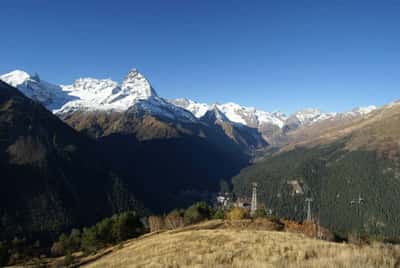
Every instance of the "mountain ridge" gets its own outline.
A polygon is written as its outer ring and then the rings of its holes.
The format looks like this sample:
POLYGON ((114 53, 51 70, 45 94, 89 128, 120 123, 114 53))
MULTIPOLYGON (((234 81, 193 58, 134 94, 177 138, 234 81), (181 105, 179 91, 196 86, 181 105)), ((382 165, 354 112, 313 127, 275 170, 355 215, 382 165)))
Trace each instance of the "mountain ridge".
POLYGON ((136 69, 131 69, 124 80, 120 83, 107 79, 82 78, 75 80, 73 84, 69 85, 55 85, 40 79, 38 75, 32 76, 23 71, 17 70, 0 76, 1 80, 17 88, 28 97, 39 102, 55 114, 63 116, 78 111, 111 111, 122 112, 128 110, 130 107, 137 106, 150 113, 174 120, 196 122, 197 120, 191 113, 181 108, 171 104, 159 97, 147 79, 136 69))
POLYGON ((133 109, 138 113, 148 113, 166 122, 176 122, 200 124, 206 122, 202 118, 213 105, 217 107, 226 118, 232 123, 246 126, 250 129, 256 129, 270 147, 282 147, 294 141, 298 141, 307 136, 308 130, 319 128, 323 131, 327 130, 331 121, 337 124, 344 124, 348 121, 365 116, 377 108, 373 106, 355 108, 351 112, 338 113, 324 113, 317 109, 305 109, 287 116, 280 112, 268 112, 251 107, 242 106, 232 102, 210 105, 196 102, 186 98, 167 100, 159 96, 146 78, 136 69, 131 69, 123 81, 119 83, 109 79, 81 78, 76 80, 70 85, 54 85, 43 80, 37 75, 32 76, 25 72, 19 70, 0 76, 1 79, 16 87, 27 96, 41 103, 58 116, 64 120, 73 117, 74 113, 85 113, 90 114, 102 112, 111 113, 123 113, 133 109))
POLYGON ((256 127, 258 123, 254 124, 257 120, 259 124, 264 123, 270 123, 281 128, 283 128, 288 122, 286 121, 293 119, 298 120, 301 125, 307 124, 311 124, 338 116, 352 116, 365 115, 377 109, 377 107, 373 105, 362 107, 357 107, 347 112, 333 112, 325 113, 315 108, 306 108, 296 112, 288 116, 278 111, 272 112, 268 112, 251 107, 242 106, 236 103, 230 102, 223 104, 213 104, 199 103, 187 98, 169 99, 171 103, 191 111, 198 118, 202 117, 211 106, 216 105, 232 122, 239 123, 251 126, 256 127), (241 109, 242 115, 234 112, 241 109), (247 113, 247 119, 244 114, 247 113))
MULTIPOLYGON (((125 79, 120 83, 114 81, 110 79, 81 78, 76 80, 70 85, 55 85, 40 79, 38 75, 32 75, 20 70, 16 70, 0 76, 0 80, 18 88, 27 96, 40 102, 55 113, 62 114, 74 109, 123 111, 143 100, 149 100, 153 104, 157 104, 166 107, 170 103, 192 113, 194 117, 192 118, 186 114, 182 117, 191 120, 196 120, 193 118, 201 118, 212 105, 196 102, 186 98, 166 100, 160 98, 150 83, 137 69, 133 68, 128 73, 125 79), (50 109, 54 107, 48 103, 52 93, 54 98, 61 98, 53 102, 64 104, 56 109, 50 109), (37 96, 32 94, 33 91, 39 89, 43 86, 42 95, 37 96), (51 91, 61 92, 65 95, 62 97, 51 91)), ((354 108, 352 111, 340 113, 323 113, 317 109, 305 109, 294 113, 288 116, 279 112, 268 112, 251 107, 242 106, 233 102, 229 102, 224 104, 216 104, 218 107, 232 122, 239 123, 256 128, 264 124, 270 124, 277 127, 282 128, 294 121, 298 124, 303 125, 309 125, 319 121, 329 119, 336 116, 355 116, 364 115, 376 109, 376 106, 360 107, 354 108)), ((182 110, 176 110, 175 113, 183 113, 182 110)))

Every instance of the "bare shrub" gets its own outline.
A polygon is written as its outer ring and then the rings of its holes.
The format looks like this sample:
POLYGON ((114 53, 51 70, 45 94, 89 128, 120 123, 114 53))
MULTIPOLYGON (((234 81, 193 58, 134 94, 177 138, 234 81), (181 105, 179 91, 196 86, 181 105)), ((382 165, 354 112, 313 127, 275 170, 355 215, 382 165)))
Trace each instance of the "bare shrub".
POLYGON ((52 256, 56 256, 56 257, 64 255, 64 252, 65 250, 61 242, 54 242, 51 248, 51 252, 52 256))
POLYGON ((171 212, 164 218, 164 223, 166 228, 169 229, 175 229, 180 228, 184 226, 184 219, 181 211, 175 210, 171 212))
POLYGON ((248 212, 245 209, 237 207, 232 208, 227 214, 227 219, 232 220, 240 220, 244 219, 248 216, 248 212))
POLYGON ((148 219, 149 226, 150 228, 150 232, 156 232, 162 230, 164 227, 164 222, 162 217, 156 216, 150 216, 148 219))

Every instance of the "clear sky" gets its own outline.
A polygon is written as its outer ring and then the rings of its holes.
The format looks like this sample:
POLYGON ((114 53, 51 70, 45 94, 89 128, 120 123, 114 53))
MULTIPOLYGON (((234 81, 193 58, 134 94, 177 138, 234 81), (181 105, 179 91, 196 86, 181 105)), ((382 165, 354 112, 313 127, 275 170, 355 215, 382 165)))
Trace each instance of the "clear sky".
POLYGON ((149 79, 160 96, 167 98, 186 97, 203 102, 233 102, 270 111, 278 110, 288 113, 307 107, 316 107, 324 111, 344 111, 356 106, 375 104, 380 105, 400 98, 400 0, 295 0, 291 1, 245 0, 161 0, 157 1, 87 0, 2 0, 0 6, 0 74, 17 68, 39 73, 42 78, 54 83, 69 83, 80 77, 110 78, 120 81, 131 67, 136 67, 149 79))

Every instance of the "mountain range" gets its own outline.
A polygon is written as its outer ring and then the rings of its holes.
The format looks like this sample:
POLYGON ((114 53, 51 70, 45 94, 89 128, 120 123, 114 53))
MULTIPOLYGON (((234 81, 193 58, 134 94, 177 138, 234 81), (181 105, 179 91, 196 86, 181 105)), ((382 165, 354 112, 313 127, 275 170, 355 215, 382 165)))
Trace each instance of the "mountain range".
POLYGON ((113 203, 114 197, 119 201, 124 200, 123 207, 128 207, 133 203, 142 203, 151 211, 161 213, 177 207, 185 207, 196 201, 207 199, 219 189, 220 180, 228 179, 249 163, 253 149, 268 145, 258 132, 249 127, 212 117, 199 119, 186 110, 170 103, 159 97, 148 81, 137 70, 131 70, 120 85, 109 80, 81 79, 68 86, 51 84, 38 76, 16 71, 1 76, 2 84, 3 102, 0 110, 2 146, 0 164, 7 174, 2 179, 2 207, 0 211, 1 227, 0 240, 16 236, 39 236, 50 237, 73 226, 87 225, 120 209, 113 203), (17 108, 12 105, 16 97, 19 101, 17 108), (85 204, 78 208, 80 203, 85 204))
MULTIPOLYGON (((198 103, 191 100, 182 98, 183 99, 177 99, 169 100, 170 102, 191 112, 198 118, 202 117, 210 107, 215 106, 225 115, 227 119, 233 122, 255 128, 259 131, 267 142, 272 145, 283 146, 282 139, 289 132, 303 127, 307 128, 313 125, 329 120, 344 120, 352 119, 364 116, 376 109, 376 106, 361 107, 356 108, 349 112, 339 113, 324 113, 317 109, 310 108, 299 111, 289 116, 279 112, 268 112, 256 109, 257 108, 242 106, 234 103, 216 104, 210 105, 203 103, 198 103)), ((288 143, 286 139, 284 143, 288 143)))
POLYGON ((398 219, 392 215, 398 212, 391 203, 400 191, 397 184, 398 140, 398 104, 394 103, 380 108, 374 106, 359 108, 343 113, 323 113, 317 109, 306 109, 288 116, 279 112, 268 112, 232 103, 210 105, 186 99, 167 100, 159 96, 148 80, 137 69, 131 69, 121 83, 106 79, 81 78, 69 85, 55 85, 37 76, 18 70, 0 76, 1 83, 0 130, 1 167, 6 173, 1 194, 4 206, 0 212, 2 234, 0 238, 23 234, 53 235, 68 228, 93 223, 96 219, 141 203, 152 212, 161 213, 177 207, 185 207, 198 200, 209 200, 219 189, 220 180, 232 180, 236 196, 249 195, 251 181, 260 182, 260 201, 282 217, 304 218, 303 200, 305 195, 313 197, 322 223, 340 233, 346 233, 357 227, 360 220, 349 212, 345 216, 352 221, 341 220, 340 215, 355 195, 367 194, 374 197, 368 204, 370 224, 364 228, 379 235, 384 224, 390 232, 398 219), (293 194, 293 181, 303 188, 303 195, 293 194), (390 203, 384 200, 388 192, 390 203), (84 210, 79 207, 84 202, 84 210))
POLYGON ((70 85, 56 85, 41 79, 38 74, 30 75, 24 71, 16 70, 0 76, 1 80, 17 88, 28 97, 41 103, 48 109, 63 119, 76 112, 91 112, 96 111, 123 112, 134 106, 138 109, 167 121, 198 123, 199 119, 205 115, 209 109, 217 108, 224 115, 227 122, 238 124, 257 129, 262 136, 269 145, 281 146, 288 142, 286 134, 299 128, 306 127, 329 120, 348 120, 364 116, 377 108, 373 106, 356 108, 349 112, 339 113, 324 113, 317 109, 306 109, 288 116, 279 112, 267 112, 255 108, 242 106, 234 103, 212 104, 199 103, 186 98, 167 100, 159 97, 147 79, 136 69, 132 69, 121 83, 108 79, 80 78, 70 85))

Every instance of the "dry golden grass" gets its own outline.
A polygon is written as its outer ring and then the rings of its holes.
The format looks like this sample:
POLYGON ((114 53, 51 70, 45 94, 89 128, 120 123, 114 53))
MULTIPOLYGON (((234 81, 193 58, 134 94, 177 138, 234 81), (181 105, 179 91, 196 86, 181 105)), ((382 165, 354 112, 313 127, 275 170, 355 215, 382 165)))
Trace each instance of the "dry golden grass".
POLYGON ((89 263, 86 267, 100 268, 105 267, 238 267, 242 268, 249 267, 363 267, 398 267, 400 258, 400 250, 399 246, 376 244, 361 247, 354 245, 333 243, 311 239, 300 234, 261 230, 230 228, 225 226, 221 229, 221 221, 212 221, 194 227, 148 235, 139 239, 128 242, 124 246, 93 262, 89 263))

